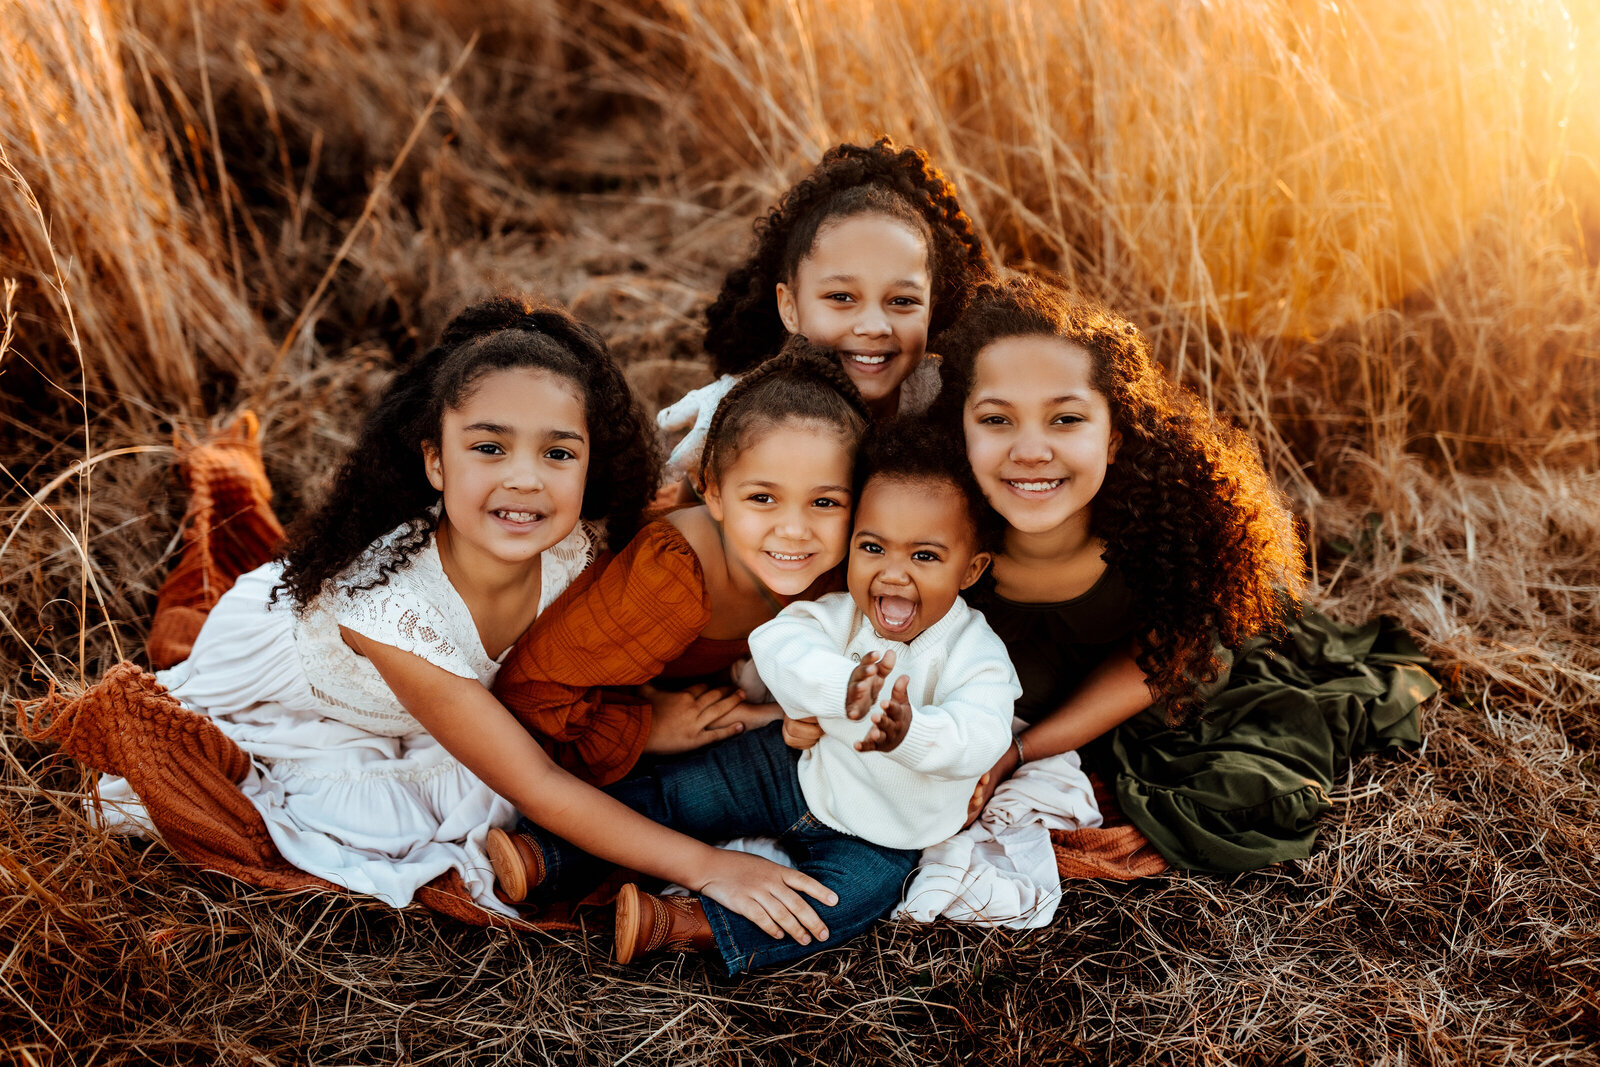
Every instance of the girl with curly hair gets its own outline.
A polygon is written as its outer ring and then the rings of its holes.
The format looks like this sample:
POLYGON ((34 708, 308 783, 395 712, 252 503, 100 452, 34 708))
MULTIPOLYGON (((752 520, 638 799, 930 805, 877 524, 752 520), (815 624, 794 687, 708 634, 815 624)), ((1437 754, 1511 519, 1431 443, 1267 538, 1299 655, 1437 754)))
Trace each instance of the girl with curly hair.
POLYGON ((1308 855, 1331 788, 1356 754, 1418 744, 1418 705, 1438 688, 1422 668, 1427 662, 1401 628, 1383 619, 1348 627, 1301 605, 1306 565, 1289 512, 1248 435, 1212 415, 1196 396, 1166 380, 1140 331, 1125 318, 1038 280, 1018 278, 984 287, 945 338, 938 417, 964 440, 973 472, 987 499, 1007 524, 1003 550, 966 595, 1007 643, 1024 691, 1014 710, 1025 726, 979 788, 973 815, 1022 763, 1082 749, 1084 764, 1112 787, 1118 807, 1171 866, 1232 873, 1308 855))
POLYGON ((1316 785, 1304 771, 1285 775, 1287 794, 1274 785, 1286 747, 1270 738, 1241 742, 1242 719, 1216 726, 1211 701, 1238 651, 1283 633, 1305 583, 1302 551, 1287 508, 1247 434, 1216 419, 1193 394, 1167 381, 1136 326, 1103 307, 1076 301, 1046 282, 1020 278, 985 287, 944 341, 944 385, 937 411, 965 440, 973 471, 986 497, 1007 523, 1004 548, 968 596, 1006 641, 1024 688, 1015 712, 1027 724, 987 777, 976 801, 984 802, 1022 763, 1084 748, 1107 734, 1110 742, 1085 754, 1116 786, 1123 808, 1175 865, 1219 869, 1257 867, 1270 852, 1240 842, 1298 839, 1311 821, 1288 795, 1316 785), (1186 754, 1188 768, 1156 790, 1140 783, 1134 754, 1159 736, 1186 754), (1237 761, 1219 789, 1230 797, 1174 800, 1231 745, 1263 756, 1258 769, 1237 761), (1212 819, 1214 809, 1261 807, 1265 822, 1223 825, 1212 819), (1267 826, 1279 816, 1294 825, 1267 826))
POLYGON ((992 276, 987 256, 951 185, 923 151, 882 138, 870 145, 841 144, 827 151, 815 168, 788 190, 755 226, 755 239, 747 260, 729 272, 708 311, 704 345, 720 380, 693 393, 657 416, 663 430, 691 428, 670 458, 669 468, 690 472, 712 411, 737 376, 777 352, 788 335, 801 335, 833 353, 876 417, 925 409, 937 390, 937 374, 922 362, 929 342, 959 317, 974 287, 992 276))
MULTIPOLYGON (((396 376, 367 416, 326 500, 292 532, 285 558, 242 575, 210 612, 187 659, 157 677, 179 701, 208 716, 251 757, 253 768, 241 788, 260 811, 282 856, 301 870, 401 907, 434 878, 454 869, 480 907, 511 914, 495 896, 484 840, 490 826, 511 826, 521 809, 603 855, 692 884, 778 932, 781 924, 751 901, 822 887, 775 863, 718 851, 658 826, 561 770, 488 690, 513 642, 589 565, 606 536, 630 537, 655 480, 656 452, 641 411, 599 334, 563 311, 500 297, 469 306, 449 322, 438 345, 396 376)), ((101 796, 137 821, 139 805, 119 779, 104 784, 101 796)), ((782 917, 784 930, 821 925, 804 904, 782 917)))

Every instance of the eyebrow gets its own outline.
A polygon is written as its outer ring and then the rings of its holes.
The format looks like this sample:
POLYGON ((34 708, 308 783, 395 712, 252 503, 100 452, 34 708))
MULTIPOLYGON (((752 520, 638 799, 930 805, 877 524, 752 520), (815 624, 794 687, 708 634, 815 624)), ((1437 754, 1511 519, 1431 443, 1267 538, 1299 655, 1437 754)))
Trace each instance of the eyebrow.
MULTIPOLYGON (((944 542, 929 539, 910 542, 913 549, 928 547, 948 551, 948 547, 944 542)), ((893 541, 889 538, 870 530, 858 529, 854 535, 856 539, 869 538, 879 541, 893 541)))
MULTIPOLYGON (((1087 396, 1074 393, 1070 393, 1047 399, 1043 402, 1045 406, 1050 406, 1074 402, 1087 402, 1089 398, 1087 396)), ((973 401, 973 406, 988 404, 1009 408, 1016 406, 1009 401, 996 397, 987 397, 980 397, 973 401)))
MULTIPOLYGON (((502 436, 513 436, 513 431, 509 426, 491 422, 477 422, 462 428, 461 433, 466 434, 486 434, 502 436)), ((583 434, 577 431, 569 429, 551 429, 547 435, 552 440, 568 440, 582 442, 586 440, 583 434)))
MULTIPOLYGON (((748 479, 736 484, 737 489, 755 488, 776 489, 781 487, 776 483, 771 481, 752 479, 748 479)), ((808 492, 840 492, 848 495, 850 491, 849 486, 839 485, 822 485, 813 488, 808 492)))
MULTIPOLYGON (((819 283, 824 285, 841 284, 854 284, 858 282, 858 277, 851 274, 837 273, 819 278, 819 283)), ((908 278, 903 278, 890 283, 890 288, 907 288, 920 289, 927 283, 920 280, 908 278)))

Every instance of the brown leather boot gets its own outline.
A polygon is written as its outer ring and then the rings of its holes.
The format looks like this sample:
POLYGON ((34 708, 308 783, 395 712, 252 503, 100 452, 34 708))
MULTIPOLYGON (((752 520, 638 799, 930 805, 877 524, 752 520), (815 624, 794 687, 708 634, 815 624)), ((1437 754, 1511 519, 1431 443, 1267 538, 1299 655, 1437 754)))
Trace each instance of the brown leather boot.
POLYGON ((508 833, 500 828, 491 828, 487 834, 486 848, 500 892, 511 904, 525 901, 530 891, 541 884, 545 876, 545 867, 542 853, 536 843, 525 835, 508 833))
POLYGON ((617 896, 615 927, 616 959, 618 963, 630 963, 637 957, 664 950, 683 952, 700 952, 714 949, 715 943, 710 924, 700 900, 693 897, 651 895, 643 892, 634 883, 623 885, 617 896))

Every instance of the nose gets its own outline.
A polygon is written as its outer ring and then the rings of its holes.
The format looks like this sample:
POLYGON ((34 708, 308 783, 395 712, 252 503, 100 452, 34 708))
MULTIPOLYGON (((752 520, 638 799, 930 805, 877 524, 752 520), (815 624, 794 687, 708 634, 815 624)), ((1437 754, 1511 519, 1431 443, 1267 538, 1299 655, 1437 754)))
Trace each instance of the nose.
POLYGON ((853 326, 853 332, 856 336, 869 337, 887 336, 891 331, 886 314, 877 304, 867 304, 862 310, 853 326))
POLYGON ((885 559, 879 574, 879 579, 882 584, 893 586, 899 586, 909 584, 909 575, 905 560, 892 556, 885 559))
POLYGON ((543 482, 537 458, 531 457, 517 457, 510 460, 505 468, 502 483, 504 488, 511 491, 531 493, 542 490, 543 482))
POLYGON ((1011 459, 1020 463, 1047 463, 1052 457, 1052 451, 1043 433, 1033 429, 1025 428, 1014 438, 1010 452, 1011 459))
POLYGON ((808 537, 809 529, 806 519, 806 510, 802 507, 785 508, 776 518, 774 526, 776 533, 781 537, 797 540, 802 540, 808 537))

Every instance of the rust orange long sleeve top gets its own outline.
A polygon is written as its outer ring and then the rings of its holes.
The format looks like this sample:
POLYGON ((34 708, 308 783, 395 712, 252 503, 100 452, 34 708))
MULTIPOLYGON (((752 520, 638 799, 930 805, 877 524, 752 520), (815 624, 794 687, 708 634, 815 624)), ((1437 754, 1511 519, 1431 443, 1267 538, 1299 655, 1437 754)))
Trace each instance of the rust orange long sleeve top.
POLYGON ((748 651, 745 641, 704 639, 701 634, 711 618, 701 562, 678 529, 663 519, 647 524, 621 552, 601 557, 559 597, 518 641, 497 675, 493 691, 561 766, 583 779, 601 786, 619 780, 637 764, 650 733, 652 707, 646 699, 626 689, 664 677, 691 677, 724 670, 748 651))

